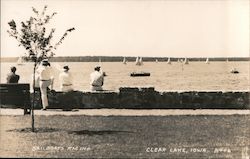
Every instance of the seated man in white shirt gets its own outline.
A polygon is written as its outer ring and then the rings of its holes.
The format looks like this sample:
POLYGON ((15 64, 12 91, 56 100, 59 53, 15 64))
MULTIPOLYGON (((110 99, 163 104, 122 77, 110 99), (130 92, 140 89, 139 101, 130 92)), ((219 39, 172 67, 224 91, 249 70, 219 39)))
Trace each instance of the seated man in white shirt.
POLYGON ((102 91, 103 89, 102 87, 104 83, 104 76, 106 76, 104 71, 103 74, 101 70, 100 72, 100 68, 102 68, 100 66, 96 66, 94 69, 95 71, 91 73, 90 78, 91 82, 90 80, 90 85, 92 86, 90 86, 92 91, 102 91))
POLYGON ((59 78, 61 91, 66 92, 73 91, 72 76, 70 72, 69 73, 69 68, 68 66, 64 66, 63 68, 63 72, 61 74, 60 72, 59 78))

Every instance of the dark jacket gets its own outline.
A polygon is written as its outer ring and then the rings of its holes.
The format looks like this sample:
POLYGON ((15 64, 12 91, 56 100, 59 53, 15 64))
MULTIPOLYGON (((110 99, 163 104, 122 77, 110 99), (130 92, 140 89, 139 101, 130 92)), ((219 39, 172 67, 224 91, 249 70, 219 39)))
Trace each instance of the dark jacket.
POLYGON ((8 74, 7 79, 7 83, 18 83, 18 82, 20 78, 20 76, 13 73, 9 73, 11 74, 8 74))

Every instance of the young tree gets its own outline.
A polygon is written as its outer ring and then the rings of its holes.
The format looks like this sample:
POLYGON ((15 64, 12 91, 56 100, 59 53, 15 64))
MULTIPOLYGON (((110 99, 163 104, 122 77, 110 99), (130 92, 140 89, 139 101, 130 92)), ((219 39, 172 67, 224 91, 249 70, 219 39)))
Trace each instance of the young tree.
POLYGON ((51 38, 52 39, 53 37, 55 32, 55 28, 53 28, 48 31, 48 29, 47 25, 50 21, 50 20, 58 13, 54 12, 50 15, 46 15, 47 6, 44 6, 43 10, 40 12, 33 7, 32 8, 34 15, 32 16, 26 21, 21 22, 21 26, 19 31, 17 28, 16 21, 12 20, 8 23, 10 28, 10 29, 6 31, 10 34, 9 35, 17 40, 19 44, 17 45, 24 47, 27 51, 24 56, 27 60, 32 61, 34 62, 33 77, 33 83, 34 97, 32 103, 31 111, 32 119, 32 130, 34 133, 34 111, 35 89, 35 73, 38 62, 39 64, 43 59, 53 57, 57 48, 62 42, 68 34, 68 33, 73 31, 76 28, 71 28, 67 29, 57 43, 52 44, 51 38))

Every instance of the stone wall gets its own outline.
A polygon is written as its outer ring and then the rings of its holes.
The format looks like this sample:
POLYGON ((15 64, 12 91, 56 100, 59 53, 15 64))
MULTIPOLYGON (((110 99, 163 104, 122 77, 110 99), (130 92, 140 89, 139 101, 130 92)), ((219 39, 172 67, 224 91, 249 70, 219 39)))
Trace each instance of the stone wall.
MULTIPOLYGON (((79 92, 77 91, 66 93, 59 92, 49 93, 49 108, 68 109, 75 108, 82 109, 86 108, 90 109, 95 108, 117 108, 140 109, 204 109, 250 109, 250 92, 210 92, 189 91, 185 92, 159 92, 155 91, 153 87, 148 88, 120 88, 118 92, 79 92)), ((37 101, 35 108, 41 108, 41 102, 37 101)), ((39 98, 40 94, 36 94, 38 100, 39 98)))

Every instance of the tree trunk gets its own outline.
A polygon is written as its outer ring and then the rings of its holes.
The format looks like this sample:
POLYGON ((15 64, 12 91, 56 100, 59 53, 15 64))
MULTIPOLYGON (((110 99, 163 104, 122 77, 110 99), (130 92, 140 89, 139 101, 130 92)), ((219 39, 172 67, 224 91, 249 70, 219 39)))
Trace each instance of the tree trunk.
POLYGON ((33 87, 32 85, 33 89, 33 98, 31 108, 31 116, 32 120, 31 118, 32 126, 32 132, 36 131, 35 130, 34 121, 35 123, 34 118, 34 111, 35 97, 36 92, 35 85, 35 78, 36 66, 36 62, 34 62, 33 75, 33 87))

